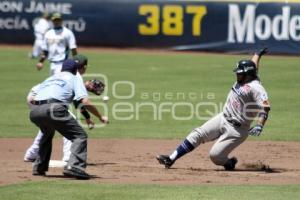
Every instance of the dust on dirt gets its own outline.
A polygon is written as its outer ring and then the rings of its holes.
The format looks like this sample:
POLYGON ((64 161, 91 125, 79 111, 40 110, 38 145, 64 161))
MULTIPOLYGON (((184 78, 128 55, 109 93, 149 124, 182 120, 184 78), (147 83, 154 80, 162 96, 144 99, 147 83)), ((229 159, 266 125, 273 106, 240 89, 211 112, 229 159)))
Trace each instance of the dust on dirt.
MULTIPOLYGON (((213 143, 209 143, 202 145, 191 153, 180 159, 169 169, 166 169, 156 161, 155 156, 159 154, 167 154, 172 152, 181 141, 177 140, 109 139, 89 139, 88 144, 88 163, 87 172, 95 176, 87 182, 102 183, 145 184, 161 184, 184 185, 213 184, 300 184, 300 157, 298 152, 300 152, 300 142, 272 142, 246 141, 231 154, 239 159, 235 171, 224 171, 222 167, 214 165, 209 158, 208 153, 213 143)), ((29 181, 37 181, 49 179, 71 179, 63 177, 61 168, 50 168, 46 177, 31 176, 32 164, 23 162, 23 158, 25 150, 31 143, 33 139, 0 139, 0 148, 1 152, 0 159, 0 185, 4 185, 29 181)), ((54 140, 52 159, 59 160, 62 156, 62 140, 58 138, 54 140)))

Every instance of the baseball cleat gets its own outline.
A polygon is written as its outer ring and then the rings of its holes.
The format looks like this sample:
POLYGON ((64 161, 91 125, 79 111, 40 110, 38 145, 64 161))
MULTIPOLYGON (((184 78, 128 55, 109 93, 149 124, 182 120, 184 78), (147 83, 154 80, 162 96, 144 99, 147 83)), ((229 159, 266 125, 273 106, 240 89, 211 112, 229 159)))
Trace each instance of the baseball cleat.
POLYGON ((158 155, 156 158, 160 164, 164 165, 166 169, 167 167, 167 169, 169 168, 173 165, 174 161, 171 160, 168 155, 158 155))
POLYGON ((46 176, 46 175, 45 171, 40 171, 34 170, 32 173, 32 175, 37 176, 46 176))
POLYGON ((234 157, 230 158, 225 164, 224 167, 226 171, 231 171, 235 169, 235 165, 236 165, 238 161, 236 157, 234 157))
POLYGON ((84 171, 80 169, 68 166, 66 166, 63 171, 63 174, 68 177, 73 177, 77 179, 85 180, 90 179, 90 175, 84 171))

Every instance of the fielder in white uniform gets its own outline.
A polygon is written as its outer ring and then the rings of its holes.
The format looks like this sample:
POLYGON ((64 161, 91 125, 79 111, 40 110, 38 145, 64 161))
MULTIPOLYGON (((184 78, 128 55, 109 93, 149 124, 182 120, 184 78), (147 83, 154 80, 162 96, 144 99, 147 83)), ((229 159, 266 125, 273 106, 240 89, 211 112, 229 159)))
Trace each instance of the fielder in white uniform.
POLYGON ((166 168, 170 168, 174 163, 178 159, 187 153, 192 151, 202 143, 217 140, 210 152, 210 157, 213 163, 217 165, 224 166, 225 170, 234 170, 237 160, 235 157, 228 158, 229 154, 238 146, 245 141, 249 134, 255 136, 259 136, 268 117, 270 106, 267 93, 261 83, 257 75, 258 69, 258 64, 261 56, 267 52, 267 48, 264 48, 254 55, 251 60, 241 60, 237 65, 234 71, 237 77, 237 81, 231 89, 228 95, 227 100, 222 112, 205 123, 201 126, 193 130, 171 155, 160 155, 156 157, 160 164, 164 165, 166 168), (251 124, 257 116, 257 123, 254 127, 250 128, 251 124))
POLYGON ((61 15, 58 13, 54 13, 52 16, 53 28, 46 32, 43 43, 42 48, 43 52, 41 57, 39 61, 36 66, 39 71, 43 68, 44 64, 43 64, 47 57, 50 63, 50 75, 52 75, 60 72, 62 65, 63 61, 67 59, 69 55, 69 51, 71 50, 73 56, 77 55, 77 48, 75 36, 71 30, 67 28, 62 25, 63 21, 61 15))
POLYGON ((44 13, 42 17, 38 19, 37 23, 34 26, 34 31, 35 41, 34 41, 32 53, 31 58, 37 58, 40 56, 41 56, 42 51, 42 47, 45 33, 50 29, 52 25, 50 21, 50 16, 48 13, 44 13))

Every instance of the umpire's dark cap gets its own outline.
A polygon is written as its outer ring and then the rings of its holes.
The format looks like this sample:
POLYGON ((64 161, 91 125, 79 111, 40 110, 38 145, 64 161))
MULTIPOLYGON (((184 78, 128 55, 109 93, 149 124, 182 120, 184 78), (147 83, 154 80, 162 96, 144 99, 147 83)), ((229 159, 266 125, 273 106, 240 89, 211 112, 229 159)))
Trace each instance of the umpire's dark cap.
POLYGON ((61 70, 62 72, 65 71, 71 72, 72 74, 76 75, 79 65, 80 66, 77 60, 77 63, 76 60, 70 59, 68 59, 64 61, 62 66, 62 70, 61 70))

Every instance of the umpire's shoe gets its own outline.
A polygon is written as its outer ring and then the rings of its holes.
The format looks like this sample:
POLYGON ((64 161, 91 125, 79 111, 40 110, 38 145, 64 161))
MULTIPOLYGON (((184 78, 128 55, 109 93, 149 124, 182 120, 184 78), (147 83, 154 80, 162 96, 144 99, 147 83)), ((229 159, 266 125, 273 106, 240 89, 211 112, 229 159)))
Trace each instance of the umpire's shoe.
POLYGON ((68 166, 66 166, 63 171, 63 174, 68 177, 73 177, 77 179, 85 180, 90 179, 90 175, 84 171, 80 169, 74 167, 68 166))
POLYGON ((37 176, 46 176, 46 172, 44 171, 33 170, 32 175, 37 176))
POLYGON ((158 155, 156 158, 160 164, 164 165, 166 167, 164 168, 169 168, 173 165, 174 161, 171 160, 168 155, 158 155))
POLYGON ((236 165, 238 161, 236 157, 233 157, 231 158, 226 162, 224 166, 225 170, 230 171, 234 170, 235 169, 235 165, 236 165))

